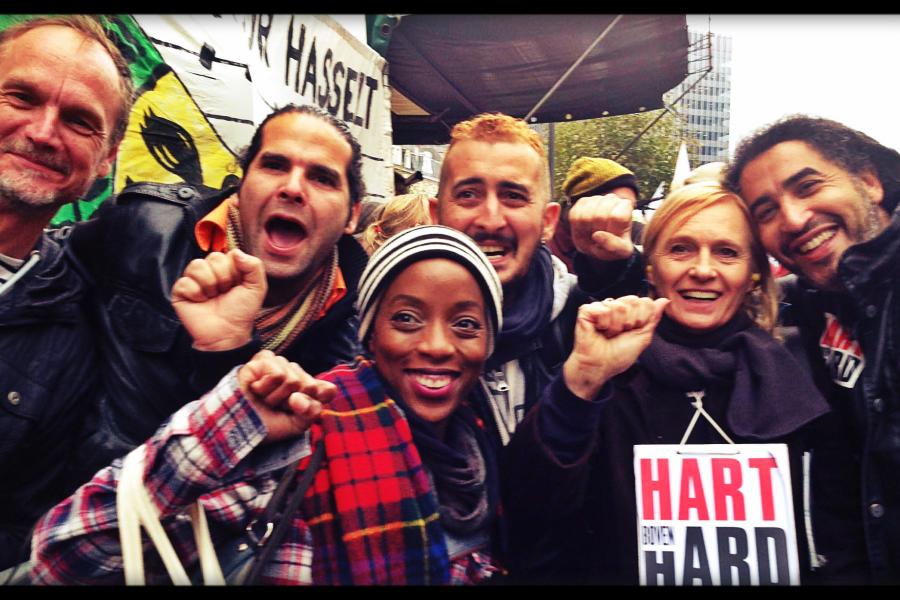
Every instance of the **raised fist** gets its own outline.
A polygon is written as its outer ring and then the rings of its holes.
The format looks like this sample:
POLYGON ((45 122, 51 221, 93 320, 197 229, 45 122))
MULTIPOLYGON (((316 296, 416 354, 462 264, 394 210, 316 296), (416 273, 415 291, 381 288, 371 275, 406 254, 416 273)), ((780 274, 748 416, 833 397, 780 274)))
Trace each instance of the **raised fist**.
POLYGON ((262 350, 238 370, 238 379, 242 392, 250 400, 267 429, 266 442, 277 441, 300 435, 321 416, 322 406, 333 400, 338 388, 332 383, 316 379, 304 371, 299 365, 273 353, 269 350, 262 350))
POLYGON ((630 257, 633 251, 631 236, 632 218, 634 207, 633 201, 613 194, 607 194, 602 196, 591 196, 580 198, 571 208, 568 215, 573 243, 579 252, 599 261, 608 261, 626 259, 630 257))
POLYGON ((230 350, 244 345, 252 339, 254 320, 261 307, 267 291, 267 285, 263 263, 257 258, 236 249, 224 254, 216 251, 201 259, 195 259, 188 264, 181 278, 176 281, 172 289, 172 304, 177 314, 194 341, 193 345, 197 350, 214 351, 230 350))
POLYGON ((585 400, 592 400, 608 380, 629 368, 648 345, 669 300, 665 298, 655 299, 633 296, 624 297, 585 304, 579 308, 575 331, 575 339, 572 352, 563 367, 564 381, 571 392, 585 400))

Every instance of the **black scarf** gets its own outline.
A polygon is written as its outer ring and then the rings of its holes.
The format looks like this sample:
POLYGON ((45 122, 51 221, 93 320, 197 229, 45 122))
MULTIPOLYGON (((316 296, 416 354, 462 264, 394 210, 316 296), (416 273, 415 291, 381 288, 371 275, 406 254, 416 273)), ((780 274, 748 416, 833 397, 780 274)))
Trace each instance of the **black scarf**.
POLYGON ((810 376, 778 341, 757 326, 744 313, 739 313, 723 326, 711 332, 698 334, 692 333, 665 315, 661 321, 650 345, 639 360, 651 377, 668 387, 684 392, 704 389, 711 384, 734 385, 726 412, 727 427, 738 437, 760 441, 778 438, 790 433, 828 411, 829 407, 816 388, 810 376))
POLYGON ((515 297, 504 301, 503 312, 503 326, 497 337, 494 351, 488 363, 488 368, 494 368, 531 351, 532 342, 551 320, 554 293, 553 288, 554 276, 550 251, 542 244, 535 252, 529 269, 522 281, 518 282, 515 297))

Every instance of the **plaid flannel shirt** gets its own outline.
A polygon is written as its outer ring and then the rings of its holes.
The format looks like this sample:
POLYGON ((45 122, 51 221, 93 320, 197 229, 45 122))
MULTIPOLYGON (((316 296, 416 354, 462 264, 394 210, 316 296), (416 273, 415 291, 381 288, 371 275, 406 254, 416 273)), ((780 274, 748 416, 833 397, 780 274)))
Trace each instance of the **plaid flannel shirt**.
MULTIPOLYGON (((239 388, 235 368, 209 394, 177 411, 142 448, 145 453, 145 484, 150 496, 160 510, 161 519, 175 549, 189 573, 196 569, 197 555, 187 508, 200 497, 208 520, 214 544, 233 539, 254 519, 262 514, 277 485, 282 469, 253 469, 265 460, 245 460, 254 449, 256 455, 276 452, 278 445, 256 449, 266 436, 265 426, 239 388)), ((31 581, 40 584, 123 584, 122 563, 116 512, 116 489, 122 461, 118 459, 41 518, 33 539, 31 581)), ((333 496, 340 496, 331 485, 340 477, 328 458, 328 431, 326 427, 326 460, 294 521, 293 526, 265 568, 260 582, 271 584, 308 584, 316 581, 353 582, 355 573, 343 576, 364 563, 337 528, 321 528, 336 521, 333 496), (321 561, 332 563, 323 575, 321 561), (314 558, 319 573, 314 578, 314 558)), ((480 582, 497 571, 487 554, 478 551, 453 559, 441 580, 456 584, 480 582)), ((147 542, 145 546, 145 570, 148 584, 169 582, 160 559, 147 542)), ((443 541, 437 521, 429 515, 426 521, 432 522, 429 550, 439 556, 443 541)), ((369 578, 376 582, 406 583, 403 578, 387 579, 379 571, 369 578)), ((408 437, 408 424, 402 419, 396 422, 408 437)), ((375 374, 366 361, 360 368, 363 373, 375 374)), ((410 444, 414 460, 419 460, 417 450, 410 444)), ((432 490, 424 490, 436 507, 432 490)))

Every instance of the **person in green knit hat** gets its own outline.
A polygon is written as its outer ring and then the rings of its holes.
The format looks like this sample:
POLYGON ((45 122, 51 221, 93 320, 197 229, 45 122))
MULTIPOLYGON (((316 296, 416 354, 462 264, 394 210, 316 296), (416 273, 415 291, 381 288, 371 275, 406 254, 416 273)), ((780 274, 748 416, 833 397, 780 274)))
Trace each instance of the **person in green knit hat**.
MULTIPOLYGON (((560 258, 566 265, 570 272, 574 272, 573 262, 576 252, 568 216, 572 207, 579 199, 589 196, 597 196, 614 195, 620 198, 630 200, 633 209, 639 196, 639 188, 634 173, 615 161, 603 158, 581 157, 573 162, 568 172, 562 188, 564 196, 560 218, 553 236, 548 242, 548 246, 553 254, 560 258)), ((642 228, 642 223, 633 222, 631 232, 633 241, 638 244, 642 228)))

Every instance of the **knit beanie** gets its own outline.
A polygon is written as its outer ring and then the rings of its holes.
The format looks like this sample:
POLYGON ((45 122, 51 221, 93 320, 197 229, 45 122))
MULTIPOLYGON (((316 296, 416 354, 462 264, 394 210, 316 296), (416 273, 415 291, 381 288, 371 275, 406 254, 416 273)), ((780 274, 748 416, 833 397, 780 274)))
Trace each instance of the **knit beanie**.
POLYGON ((574 161, 568 172, 562 188, 563 193, 571 205, 578 199, 586 195, 602 195, 618 187, 631 187, 639 197, 639 191, 636 179, 633 172, 613 160, 589 157, 580 157, 574 161))
POLYGON ((449 227, 437 225, 422 225, 405 230, 391 237, 372 254, 359 282, 357 304, 360 321, 358 332, 360 342, 365 344, 384 292, 390 284, 405 268, 418 261, 434 258, 445 258, 455 261, 464 267, 472 274, 483 293, 488 321, 488 355, 492 352, 495 338, 502 325, 502 288, 496 272, 486 256, 467 235, 449 227))

